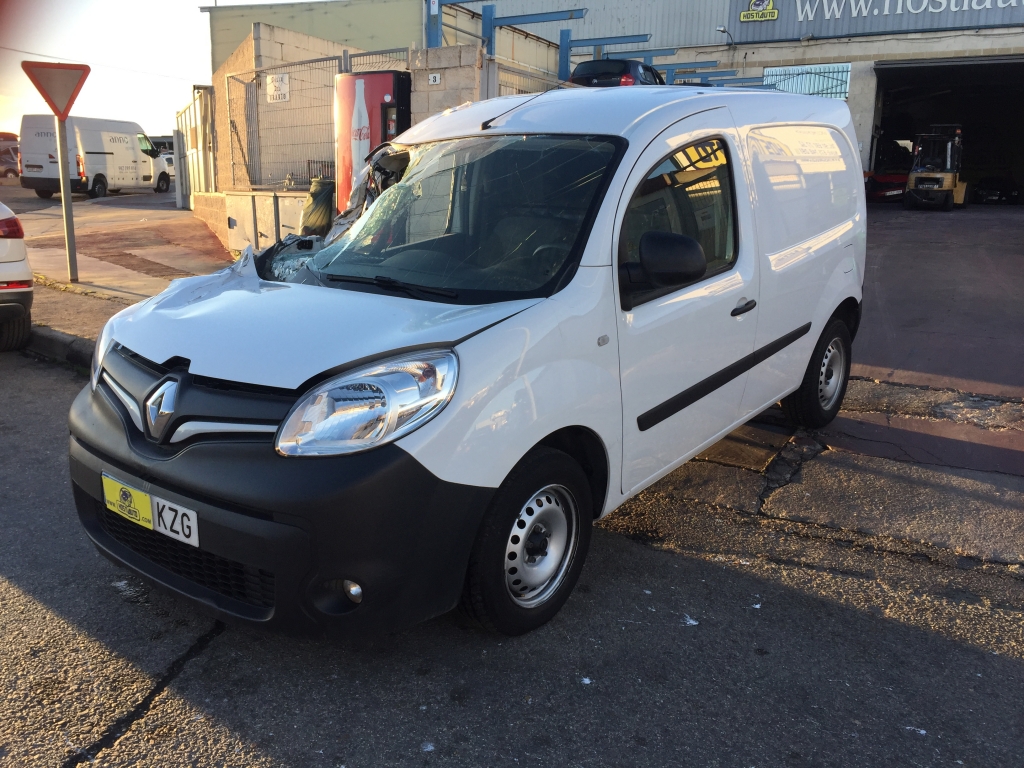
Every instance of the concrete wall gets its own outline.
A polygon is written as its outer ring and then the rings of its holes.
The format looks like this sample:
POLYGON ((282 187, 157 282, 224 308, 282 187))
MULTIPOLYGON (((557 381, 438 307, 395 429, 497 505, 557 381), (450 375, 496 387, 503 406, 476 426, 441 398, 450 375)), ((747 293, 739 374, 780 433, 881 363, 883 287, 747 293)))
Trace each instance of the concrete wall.
POLYGON ((780 43, 764 43, 729 46, 705 46, 679 50, 674 57, 655 59, 655 65, 672 61, 718 60, 720 69, 736 70, 739 77, 755 77, 761 75, 765 67, 836 63, 851 63, 850 94, 848 100, 861 149, 861 160, 866 169, 869 165, 872 133, 877 121, 877 91, 874 65, 877 61, 999 56, 1024 54, 1024 30, 1018 27, 991 30, 936 32, 780 43))
MULTIPOLYGON (((215 159, 217 192, 230 188, 232 183, 231 150, 232 133, 229 119, 228 102, 227 75, 254 69, 254 39, 251 31, 214 72, 213 81, 215 108, 214 137, 214 158, 215 159)), ((246 126, 236 119, 237 136, 246 136, 246 126)))
POLYGON ((236 5, 202 8, 210 14, 211 69, 216 72, 230 58, 237 47, 251 32, 253 23, 260 22, 340 44, 350 49, 373 50, 424 45, 424 0, 332 0, 327 2, 278 3, 263 5, 236 5))
POLYGON ((411 120, 413 124, 441 111, 458 106, 468 101, 480 100, 480 80, 483 61, 483 49, 477 45, 463 45, 419 50, 410 52, 410 67, 412 74, 411 120), (429 74, 439 74, 440 82, 434 86, 428 83, 429 74))
POLYGON ((365 49, 279 27, 267 23, 259 22, 252 25, 254 68, 258 69, 288 63, 333 56, 342 56, 346 50, 352 53, 362 53, 365 49))
POLYGON ((192 196, 193 216, 205 222, 209 228, 217 237, 225 248, 227 248, 229 239, 225 195, 221 193, 197 193, 192 196))

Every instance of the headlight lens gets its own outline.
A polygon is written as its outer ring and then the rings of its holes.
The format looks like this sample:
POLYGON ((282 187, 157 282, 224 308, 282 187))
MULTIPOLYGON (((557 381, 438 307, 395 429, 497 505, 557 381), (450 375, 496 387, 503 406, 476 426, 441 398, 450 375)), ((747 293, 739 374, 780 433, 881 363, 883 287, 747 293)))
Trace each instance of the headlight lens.
POLYGON ((420 427, 440 412, 453 396, 458 372, 458 358, 452 350, 433 350, 397 357, 354 370, 320 384, 298 402, 278 431, 276 450, 284 456, 322 456, 359 452, 390 442, 420 427))
POLYGON ((111 344, 111 323, 107 322, 104 326, 97 340, 91 364, 91 386, 94 391, 96 388, 102 368, 102 361, 111 344))

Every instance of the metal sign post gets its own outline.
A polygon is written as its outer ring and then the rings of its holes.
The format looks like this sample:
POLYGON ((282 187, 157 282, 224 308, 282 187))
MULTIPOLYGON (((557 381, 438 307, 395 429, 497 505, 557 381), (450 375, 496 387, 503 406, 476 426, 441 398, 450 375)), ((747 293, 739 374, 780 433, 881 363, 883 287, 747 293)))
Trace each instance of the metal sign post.
POLYGON ((60 177, 60 189, 66 244, 69 282, 78 282, 78 275, 71 195, 70 172, 68 158, 69 152, 66 125, 68 114, 90 71, 90 67, 86 65, 23 61, 22 68, 54 113, 57 142, 58 170, 60 177))

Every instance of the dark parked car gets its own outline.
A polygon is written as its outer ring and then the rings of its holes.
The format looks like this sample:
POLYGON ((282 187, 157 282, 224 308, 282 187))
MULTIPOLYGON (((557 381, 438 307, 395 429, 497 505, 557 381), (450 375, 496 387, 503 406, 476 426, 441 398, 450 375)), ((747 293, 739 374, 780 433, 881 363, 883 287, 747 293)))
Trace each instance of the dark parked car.
POLYGON ((571 83, 583 86, 596 87, 642 85, 666 85, 665 81, 658 71, 640 61, 616 59, 598 59, 582 62, 576 66, 570 79, 571 83))
POLYGON ((981 203, 1003 203, 1016 204, 1020 202, 1019 186, 1011 179, 1004 177, 987 177, 980 180, 974 187, 974 202, 981 203))
POLYGON ((17 147, 13 148, 8 148, 0 150, 0 177, 11 178, 15 178, 19 175, 18 166, 17 147))

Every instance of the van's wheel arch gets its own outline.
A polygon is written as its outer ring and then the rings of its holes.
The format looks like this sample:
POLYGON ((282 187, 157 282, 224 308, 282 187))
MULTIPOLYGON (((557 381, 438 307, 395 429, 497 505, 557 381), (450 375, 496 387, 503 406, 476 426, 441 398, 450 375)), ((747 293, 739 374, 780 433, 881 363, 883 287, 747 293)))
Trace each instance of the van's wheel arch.
POLYGON ((487 628, 508 635, 519 635, 542 626, 558 612, 571 593, 582 569, 589 546, 593 519, 590 485, 582 467, 566 453, 543 445, 529 452, 513 469, 497 491, 482 522, 472 549, 460 605, 462 612, 487 628))
POLYGON ((814 429, 824 427, 833 420, 841 408, 849 380, 852 346, 851 332, 845 319, 834 315, 829 321, 816 344, 799 389, 789 395, 781 401, 782 408, 789 420, 799 426, 814 429))
POLYGON ((106 196, 108 190, 107 181, 103 175, 97 174, 94 178, 92 186, 88 193, 89 198, 101 198, 106 196))
POLYGON ((155 188, 155 192, 160 193, 169 191, 170 181, 168 173, 161 173, 157 179, 157 183, 155 188))

